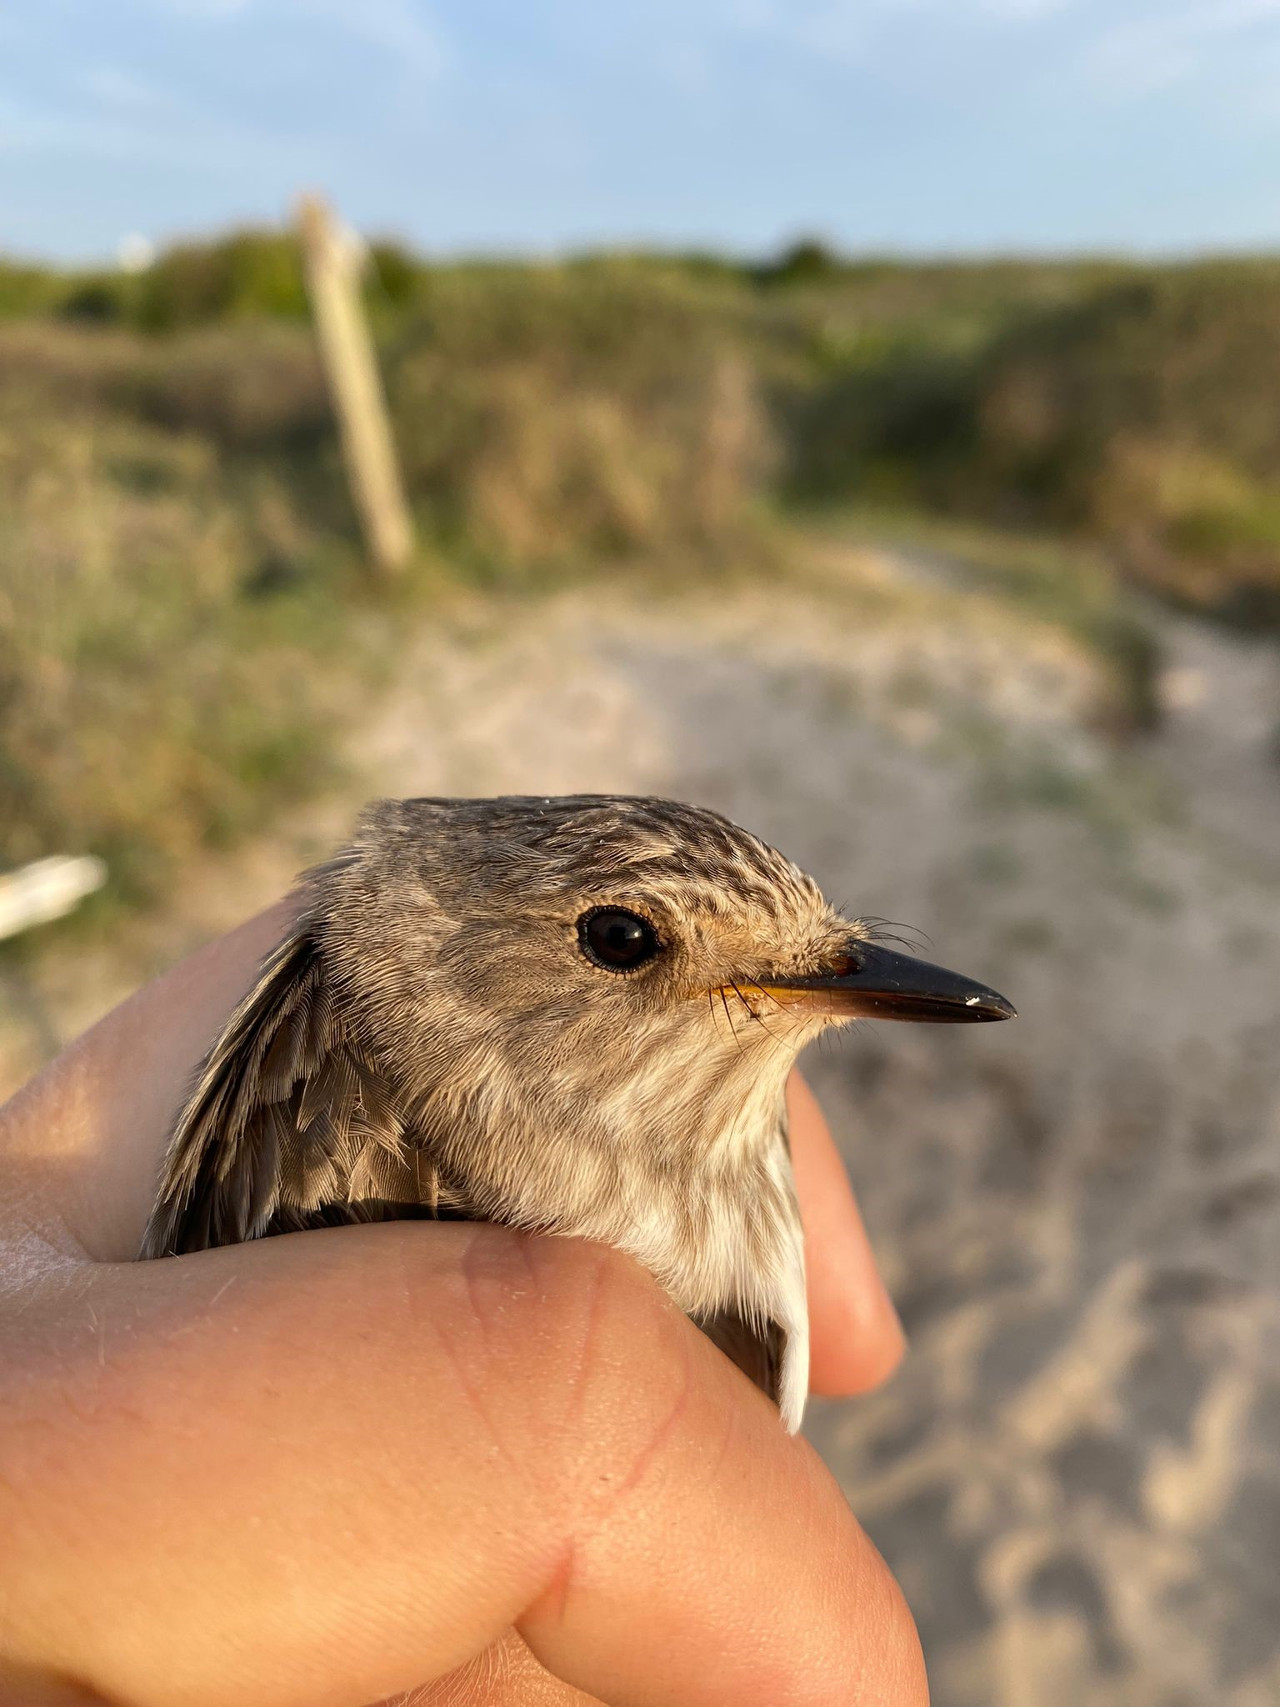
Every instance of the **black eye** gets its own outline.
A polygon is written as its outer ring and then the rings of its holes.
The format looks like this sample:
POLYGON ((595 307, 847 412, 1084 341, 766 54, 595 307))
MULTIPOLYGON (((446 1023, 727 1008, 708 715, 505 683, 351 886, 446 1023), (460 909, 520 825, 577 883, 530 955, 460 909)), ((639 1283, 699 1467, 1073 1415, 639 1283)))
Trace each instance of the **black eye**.
POLYGON ((578 926, 579 940, 584 953, 598 965, 613 971, 629 971, 643 964, 659 952, 661 945, 655 928, 644 918, 625 910, 613 908, 597 908, 581 917, 578 926))

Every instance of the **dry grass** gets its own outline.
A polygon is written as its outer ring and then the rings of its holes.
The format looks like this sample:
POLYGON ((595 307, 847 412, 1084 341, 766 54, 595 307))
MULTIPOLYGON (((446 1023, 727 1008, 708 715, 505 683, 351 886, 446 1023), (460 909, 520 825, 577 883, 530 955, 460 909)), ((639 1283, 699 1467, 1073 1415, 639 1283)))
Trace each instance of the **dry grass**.
POLYGON ((431 290, 422 317, 390 352, 391 393, 410 487, 441 538, 507 572, 541 562, 692 550, 720 556, 750 535, 753 501, 762 489, 773 459, 772 436, 753 371, 722 301, 681 281, 603 269, 443 277, 431 290))
POLYGON ((229 837, 258 819, 273 801, 311 786, 323 770, 323 680, 314 655, 334 638, 322 593, 335 574, 287 482, 268 466, 242 480, 208 432, 167 430, 119 404, 120 389, 143 390, 148 368, 128 340, 49 330, 6 337, 0 393, 0 659, 0 861, 18 861, 55 849, 92 850, 107 856, 120 892, 149 892, 196 846, 229 837))

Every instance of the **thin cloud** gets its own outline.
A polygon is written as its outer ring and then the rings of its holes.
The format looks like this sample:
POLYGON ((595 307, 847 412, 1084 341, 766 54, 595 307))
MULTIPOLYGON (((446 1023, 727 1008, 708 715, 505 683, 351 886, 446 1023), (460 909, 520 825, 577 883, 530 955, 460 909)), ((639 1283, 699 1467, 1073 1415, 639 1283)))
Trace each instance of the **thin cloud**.
POLYGON ((301 20, 321 20, 351 38, 380 49, 395 58, 403 66, 419 75, 438 76, 446 60, 439 32, 417 0, 148 0, 149 8, 181 18, 217 25, 242 23, 252 15, 273 13, 301 20))
POLYGON ((1269 45, 1280 43, 1280 0, 1199 0, 1176 11, 1156 13, 1109 29, 1101 37, 1089 58, 1095 77, 1121 94, 1142 94, 1168 87, 1203 71, 1205 56, 1214 51, 1229 54, 1234 47, 1256 49, 1256 38, 1261 34, 1269 45))
POLYGON ((860 29, 873 29, 878 20, 907 13, 942 12, 949 22, 963 24, 968 20, 1026 23, 1066 11, 1077 0, 785 0, 729 0, 721 15, 729 24, 741 29, 806 35, 842 34, 850 37, 860 29))
POLYGON ((1032 22, 1065 12, 1074 0, 979 0, 979 10, 999 19, 1015 22, 1032 22))
POLYGON ((413 0, 292 0, 296 8, 327 20, 348 34, 392 55, 406 68, 421 76, 435 78, 443 71, 447 59, 439 33, 413 0))
POLYGON ((182 17, 208 20, 216 22, 238 17, 249 9, 255 0, 153 0, 152 9, 172 13, 182 17))
POLYGON ((75 86, 99 102, 115 108, 138 109, 171 105, 170 98, 131 71, 114 64, 95 64, 74 75, 73 81, 75 86))
POLYGON ((847 61, 864 60, 882 45, 886 32, 896 25, 929 16, 931 22, 957 30, 1026 29, 1067 11, 1077 0, 730 0, 719 15, 721 23, 736 31, 774 38, 794 49, 821 57, 847 61))

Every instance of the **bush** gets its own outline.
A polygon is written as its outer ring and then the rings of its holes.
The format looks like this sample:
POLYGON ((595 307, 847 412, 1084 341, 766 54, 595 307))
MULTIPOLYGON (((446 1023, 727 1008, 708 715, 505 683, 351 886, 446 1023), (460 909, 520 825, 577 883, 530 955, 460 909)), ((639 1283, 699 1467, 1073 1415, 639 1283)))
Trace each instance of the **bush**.
POLYGON ((930 286, 928 269, 911 282, 898 323, 864 321, 860 333, 825 339, 822 373, 794 388, 787 402, 790 489, 805 498, 867 498, 919 504, 1013 526, 1067 529, 1106 543, 1136 580, 1180 601, 1250 621, 1280 616, 1280 264, 1240 262, 1161 269, 1095 270, 1024 272, 1020 297, 1002 271, 957 273, 921 320, 907 304, 930 286))
POLYGON ((771 460, 770 436, 750 363, 716 298, 675 279, 627 267, 458 272, 433 282, 422 317, 388 355, 391 398, 408 485, 442 539, 466 543, 505 568, 567 558, 691 548, 707 551, 739 539, 771 460))
POLYGON ((170 330, 222 320, 261 316, 306 319, 308 308, 299 243, 290 234, 246 231, 214 243, 182 245, 166 250, 149 269, 137 276, 129 318, 147 330, 170 330))
POLYGON ((1110 290, 1085 305, 1025 327, 994 345, 975 375, 971 447, 953 485, 953 497, 1087 531, 1113 545, 1133 573, 1160 590, 1227 614, 1280 604, 1280 416, 1280 267, 1243 264, 1175 270, 1110 290))

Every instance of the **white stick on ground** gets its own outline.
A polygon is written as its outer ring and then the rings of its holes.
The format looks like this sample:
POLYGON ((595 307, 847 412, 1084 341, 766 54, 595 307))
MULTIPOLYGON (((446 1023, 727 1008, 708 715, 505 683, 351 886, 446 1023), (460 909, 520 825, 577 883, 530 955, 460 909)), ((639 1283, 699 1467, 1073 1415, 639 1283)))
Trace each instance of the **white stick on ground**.
POLYGON ((54 920, 68 914, 87 896, 102 887, 108 874, 103 861, 91 856, 59 856, 47 857, 0 876, 0 939, 14 936, 34 926, 54 920))

